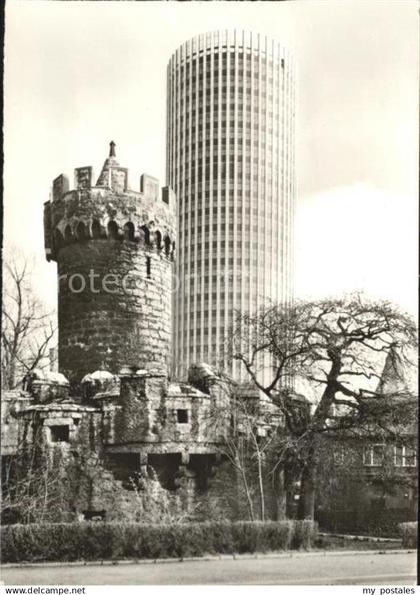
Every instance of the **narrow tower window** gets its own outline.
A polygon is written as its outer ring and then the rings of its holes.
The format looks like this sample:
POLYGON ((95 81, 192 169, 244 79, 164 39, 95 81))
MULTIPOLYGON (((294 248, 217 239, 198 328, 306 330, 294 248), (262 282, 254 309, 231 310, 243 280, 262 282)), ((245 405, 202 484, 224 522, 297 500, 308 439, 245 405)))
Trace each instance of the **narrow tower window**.
POLYGON ((147 278, 150 278, 151 276, 151 259, 148 255, 146 258, 146 270, 147 278))
POLYGON ((166 256, 169 256, 171 248, 171 242, 168 236, 166 236, 164 241, 165 247, 165 252, 166 256))
POLYGON ((156 231, 155 235, 156 239, 156 245, 159 251, 162 247, 162 236, 160 232, 161 231, 156 231))
POLYGON ((150 232, 147 226, 142 226, 141 229, 141 235, 143 240, 146 245, 150 245, 150 232))

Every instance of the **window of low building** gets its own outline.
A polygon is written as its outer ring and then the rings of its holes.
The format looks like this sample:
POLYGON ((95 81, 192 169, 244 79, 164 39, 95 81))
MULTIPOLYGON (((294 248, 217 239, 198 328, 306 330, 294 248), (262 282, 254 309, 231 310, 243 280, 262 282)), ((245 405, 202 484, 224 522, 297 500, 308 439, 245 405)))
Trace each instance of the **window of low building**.
POLYGON ((384 452, 384 444, 374 444, 365 448, 363 455, 363 464, 366 466, 380 466, 383 464, 384 452))
POLYGON ((417 462, 416 459, 416 452, 414 448, 408 446, 402 445, 398 445, 394 447, 394 465, 397 467, 415 467, 417 462))
POLYGON ((69 442, 69 426, 67 425, 60 425, 56 426, 51 426, 50 429, 50 434, 51 442, 55 443, 64 442, 69 442))
POLYGON ((183 424, 185 424, 189 422, 188 410, 186 409, 178 409, 177 412, 177 422, 183 424))

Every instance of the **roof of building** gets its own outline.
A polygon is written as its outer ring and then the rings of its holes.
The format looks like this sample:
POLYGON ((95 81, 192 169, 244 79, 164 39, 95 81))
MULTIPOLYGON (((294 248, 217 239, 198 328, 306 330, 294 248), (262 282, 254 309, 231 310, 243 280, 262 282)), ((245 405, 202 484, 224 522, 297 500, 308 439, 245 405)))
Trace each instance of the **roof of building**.
POLYGON ((184 396, 189 398, 192 397, 209 398, 209 395, 188 384, 184 383, 176 383, 174 382, 169 384, 167 391, 167 397, 180 397, 184 396))
POLYGON ((26 407, 23 412, 34 411, 44 412, 55 411, 62 411, 85 412, 93 412, 98 410, 92 406, 81 405, 69 400, 64 400, 59 402, 54 402, 43 404, 30 405, 26 407))
POLYGON ((383 395, 404 395, 415 394, 417 387, 415 366, 409 362, 404 358, 392 347, 387 355, 384 365, 380 380, 377 387, 376 392, 383 395))

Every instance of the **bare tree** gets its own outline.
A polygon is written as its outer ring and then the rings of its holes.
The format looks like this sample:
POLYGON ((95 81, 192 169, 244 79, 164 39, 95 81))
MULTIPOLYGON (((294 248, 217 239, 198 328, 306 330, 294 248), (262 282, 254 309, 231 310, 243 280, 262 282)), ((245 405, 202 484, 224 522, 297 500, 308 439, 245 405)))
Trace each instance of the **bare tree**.
POLYGON ((31 285, 32 267, 27 258, 17 256, 15 252, 12 256, 6 258, 4 265, 1 348, 2 388, 11 390, 15 388, 25 374, 36 368, 42 368, 47 365, 48 350, 54 343, 56 328, 53 313, 46 311, 43 305, 34 293, 31 285))
POLYGON ((2 457, 2 483, 1 514, 2 521, 6 523, 23 523, 55 521, 66 519, 67 503, 69 490, 63 479, 64 466, 62 457, 60 452, 49 452, 45 449, 40 426, 33 427, 33 435, 29 444, 24 438, 21 440, 14 455, 2 457))
MULTIPOLYGON (((266 517, 267 484, 270 479, 273 470, 270 457, 273 445, 277 442, 276 426, 273 422, 272 412, 263 407, 261 401, 252 386, 250 391, 243 387, 242 391, 224 373, 218 372, 217 377, 224 381, 219 382, 219 389, 223 394, 223 398, 219 397, 210 409, 204 420, 207 430, 208 436, 218 436, 216 447, 222 457, 226 461, 237 478, 237 491, 244 497, 249 519, 254 520, 258 519, 264 521, 266 517)), ((238 503, 238 492, 234 499, 238 503)))
POLYGON ((231 337, 231 356, 242 363, 256 387, 278 406, 284 417, 285 428, 290 438, 288 457, 292 456, 300 474, 301 490, 298 513, 300 518, 313 518, 315 488, 320 440, 323 435, 363 427, 365 436, 371 431, 377 434, 378 428, 391 435, 395 434, 397 426, 409 420, 416 398, 402 382, 396 383, 391 391, 384 391, 380 384, 385 356, 397 358, 401 365, 412 366, 410 354, 416 346, 417 333, 414 321, 390 303, 385 301, 371 302, 357 293, 340 299, 327 299, 315 301, 297 301, 292 306, 276 305, 263 308, 255 317, 243 316, 238 318, 238 324, 231 337), (308 399, 296 398, 296 386, 304 387, 308 399))

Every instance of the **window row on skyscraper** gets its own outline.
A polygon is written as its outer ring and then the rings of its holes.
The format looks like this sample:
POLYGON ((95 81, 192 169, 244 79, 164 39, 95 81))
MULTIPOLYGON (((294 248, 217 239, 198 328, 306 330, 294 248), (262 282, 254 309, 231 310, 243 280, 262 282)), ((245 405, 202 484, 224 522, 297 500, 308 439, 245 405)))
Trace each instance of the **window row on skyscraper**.
MULTIPOLYGON (((239 162, 244 155, 249 155, 249 152, 243 150, 242 142, 240 142, 236 135, 232 134, 230 138, 224 139, 231 141, 228 143, 221 143, 219 148, 219 144, 221 140, 218 135, 214 136, 212 139, 208 138, 200 142, 196 142, 195 139, 191 139, 190 145, 185 147, 185 158, 188 159, 190 155, 198 159, 210 159, 210 148, 213 147, 213 158, 216 151, 218 155, 230 157, 235 156, 239 162), (206 149, 206 155, 202 154, 203 149, 206 149), (199 152, 196 156, 196 150, 199 152)), ((182 145, 178 153, 180 161, 184 155, 184 149, 182 145)), ((254 124, 254 129, 258 131, 258 124, 254 124)), ((258 148, 258 140, 254 142, 254 146, 258 148)), ((246 127, 250 127, 252 123, 247 123, 246 127)), ((277 147, 275 146, 274 154, 277 152, 277 147)))
MULTIPOLYGON (((231 319, 235 317, 233 310, 225 310, 225 303, 219 304, 213 303, 211 310, 204 308, 202 311, 201 306, 201 302, 197 302, 197 310, 191 307, 188 311, 192 313, 192 318, 208 320, 212 317, 214 318, 216 315, 222 319, 226 317, 231 319)), ((237 294, 239 302, 241 299, 245 302, 250 300, 250 294, 242 292, 237 294)), ((187 308, 184 308, 184 313, 187 313, 187 308)))
MULTIPOLYGON (((226 291, 224 287, 217 291, 213 291, 210 295, 207 290, 203 294, 200 287, 192 298, 187 287, 183 296, 184 298, 184 316, 190 319, 192 304, 194 301, 199 306, 202 302, 202 297, 205 304, 209 304, 208 308, 204 307, 204 312, 207 317, 211 311, 213 316, 218 303, 220 308, 221 305, 229 306, 233 303, 235 295, 237 303, 250 301, 252 304, 256 304, 258 300, 258 291, 257 287, 250 288, 249 285, 245 291, 237 290, 235 294, 231 286, 230 291, 226 291)), ((212 285, 215 290, 217 285, 212 285)), ((182 332, 181 328, 179 332, 182 332)))
POLYGON ((250 97, 260 98, 260 100, 266 100, 271 104, 274 98, 279 96, 272 91, 267 93, 261 87, 257 90, 253 90, 251 85, 248 86, 243 84, 243 81, 237 81, 237 85, 233 79, 229 85, 226 81, 221 86, 215 81, 214 87, 199 90, 195 87, 189 88, 185 96, 180 95, 177 100, 177 107, 182 111, 185 106, 188 110, 194 108, 194 104, 198 101, 199 105, 205 104, 210 105, 210 99, 213 98, 213 106, 216 108, 220 102, 221 106, 226 103, 228 99, 232 102, 235 98, 242 97, 243 100, 246 97, 250 102, 250 97))
MULTIPOLYGON (((184 198, 180 196, 178 204, 181 208, 182 213, 188 212, 184 209, 192 208, 196 201, 199 206, 204 199, 209 199, 213 196, 213 201, 217 201, 218 206, 224 208, 227 206, 232 207, 250 203, 251 198, 258 193, 258 184, 252 184, 251 188, 247 185, 247 189, 242 189, 242 182, 240 189, 231 184, 226 184, 226 180, 222 180, 210 191, 207 181, 205 184, 206 188, 203 192, 202 186, 202 182, 199 183, 196 190, 194 187, 190 188, 190 194, 184 198)), ((272 196, 272 189, 269 185, 266 189, 261 183, 260 190, 263 195, 264 200, 273 198, 275 205, 279 198, 276 192, 272 196)), ((241 180, 237 180, 236 182, 238 185, 241 180)))
POLYGON ((219 213, 223 218, 222 224, 224 225, 233 219, 235 213, 241 217, 241 221, 249 221, 249 216, 252 215, 252 218, 259 216, 260 218, 276 216, 275 215, 276 208, 273 213, 271 209, 271 204, 264 205, 256 206, 252 208, 249 206, 244 206, 239 202, 236 206, 232 206, 220 208, 222 205, 216 205, 211 208, 207 207, 203 208, 199 207, 195 210, 195 204, 191 201, 190 207, 187 202, 183 211, 184 216, 190 215, 191 219, 197 215, 197 225, 201 225, 200 221, 204 213, 206 220, 210 213, 213 215, 213 219, 215 219, 219 213))
POLYGON ((221 86, 217 85, 204 91, 191 90, 184 96, 179 96, 177 100, 177 117, 181 117, 186 111, 189 115, 192 109, 196 109, 198 102, 198 107, 204 109, 204 113, 208 112, 208 107, 215 109, 229 105, 233 109, 235 106, 230 105, 235 101, 238 107, 247 104, 253 103, 256 105, 276 105, 279 98, 278 94, 272 93, 266 93, 262 87, 256 90, 246 86, 236 84, 232 81, 231 85, 225 84, 221 86), (239 96, 242 100, 238 102, 239 96))
MULTIPOLYGON (((210 57, 205 60, 203 55, 198 58, 195 52, 187 56, 185 61, 181 64, 179 69, 182 74, 186 68, 186 74, 190 75, 196 67, 198 62, 199 67, 206 66, 214 72, 221 62, 223 68, 225 68, 228 62, 234 63, 236 57, 240 65, 246 64, 246 68, 249 70, 253 61, 254 68, 259 68, 260 64, 263 71, 265 71, 267 67, 271 68, 278 65, 284 67, 284 60, 282 57, 279 62, 270 58, 268 59, 263 55, 261 50, 259 50, 259 55, 253 57, 251 54, 236 50, 229 52, 216 47, 211 50, 207 50, 210 57)), ((232 50, 235 48, 232 45, 232 50)))
MULTIPOLYGON (((231 249, 235 248, 235 244, 234 240, 230 240, 226 243, 222 236, 212 238, 213 242, 206 241, 200 243, 205 258, 213 257, 218 249, 222 252, 226 248, 231 249)), ((236 244, 236 248, 241 249, 243 247, 250 252, 259 250, 264 251, 269 248, 269 245, 265 236, 264 235, 259 242, 257 238, 254 238, 251 243, 247 238, 238 238, 236 244)), ((185 250, 189 248, 191 241, 190 236, 186 236, 183 243, 181 239, 180 240, 179 247, 185 250)), ((257 232, 259 227, 253 226, 250 231, 257 232)))
MULTIPOLYGON (((208 222, 204 225, 202 225, 200 220, 198 220, 196 225, 190 229, 190 238, 194 238, 195 235, 208 234, 211 229, 214 232, 218 232, 220 237, 227 232, 234 232, 235 230, 240 233, 243 229, 246 231, 258 231, 258 221, 261 227, 266 223, 271 225, 272 219, 272 213, 261 213, 251 218, 241 218, 234 223, 232 220, 220 219, 220 222, 214 217, 212 226, 208 222)), ((257 209, 252 209, 254 213, 257 209)))
MULTIPOLYGON (((228 120, 230 123, 230 127, 232 130, 245 127, 248 128, 251 121, 248 119, 245 123, 240 116, 241 116, 243 110, 241 106, 237 106, 236 111, 237 118, 233 118, 235 114, 232 108, 229 120, 225 104, 221 106, 220 115, 216 110, 213 116, 213 124, 219 124, 223 127, 226 127, 228 120)), ((258 106, 246 104, 245 111, 252 113, 252 107, 254 107, 254 115, 260 115, 262 120, 266 115, 269 121, 274 118, 277 122, 279 119, 279 113, 273 114, 273 111, 264 108, 258 109, 258 106)), ((185 127, 186 128, 191 131, 197 127, 197 117, 201 120, 203 115, 203 111, 200 107, 198 110, 192 110, 191 117, 185 118, 185 127)), ((179 124, 181 130, 183 128, 184 122, 182 115, 179 119, 179 124)), ((254 127, 257 123, 253 117, 254 127)), ((203 123, 199 121, 200 126, 203 123)))
MULTIPOLYGON (((205 198, 213 197, 213 200, 217 199, 217 203, 221 206, 232 205, 244 202, 247 203, 249 199, 254 199, 259 192, 262 199, 267 200, 271 199, 272 195, 272 186, 265 186, 256 182, 251 182, 249 178, 245 179, 243 184, 243 178, 239 178, 233 182, 232 181, 223 179, 219 180, 212 185, 209 180, 197 180, 196 184, 197 190, 195 193, 195 186, 190 186, 188 197, 178 199, 181 213, 186 200, 188 202, 197 198, 198 203, 205 198), (213 188, 211 192, 210 189, 211 184, 213 188), (203 192, 203 185, 205 189, 203 192)), ((175 188, 179 196, 184 188, 183 183, 174 184, 175 188)), ((279 182, 274 191, 273 198, 276 202, 279 198, 277 192, 279 182)))
MULTIPOLYGON (((206 130, 212 130, 215 135, 220 128, 223 135, 237 136, 235 135, 244 130, 251 129, 260 133, 268 130, 277 132, 278 124, 273 123, 272 119, 267 120, 263 117, 259 118, 256 112, 253 116, 245 120, 241 118, 237 119, 232 118, 228 119, 224 111, 220 116, 216 114, 212 121, 206 121, 205 125, 202 121, 186 122, 185 126, 181 126, 179 132, 182 136, 180 146, 182 146, 182 140, 188 139, 191 134, 194 139, 196 133, 206 130)), ((198 140, 203 140, 202 135, 198 140)))
MULTIPOLYGON (((227 258, 220 256, 219 258, 215 257, 211 259, 202 259, 200 252, 197 255, 184 263, 185 268, 188 264, 191 270, 194 266, 199 270, 203 269, 208 270, 211 264, 214 270, 218 265, 218 267, 223 270, 225 266, 247 266, 258 261, 258 257, 257 253, 253 254, 252 258, 247 257, 243 259, 240 252, 235 258, 231 257, 227 258)), ((190 276, 194 276, 193 272, 190 276)), ((227 268, 227 272, 230 273, 230 272, 227 268)), ((188 278, 187 274, 186 278, 188 278)))
POLYGON ((199 165, 208 165, 212 162, 224 162, 232 167, 234 166, 235 162, 240 165, 251 163, 258 165, 266 163, 276 165, 279 155, 278 148, 274 145, 270 151, 265 152, 266 144, 262 141, 255 141, 252 144, 256 150, 253 154, 245 149, 245 151, 240 150, 232 144, 214 148, 212 151, 208 150, 205 155, 197 146, 197 151, 189 152, 187 150, 183 159, 181 154, 182 163, 178 166, 177 170, 192 168, 199 165))
MULTIPOLYGON (((242 285, 249 290, 250 285, 254 286, 257 276, 256 272, 251 274, 249 269, 234 273, 232 269, 214 266, 212 270, 213 274, 217 270, 217 278, 212 281, 214 287, 218 283, 226 288, 234 282, 238 285, 242 285)), ((187 278, 183 285, 186 290, 190 290, 191 293, 200 291, 207 288, 211 285, 210 280, 211 276, 207 268, 203 271, 195 269, 190 269, 185 274, 187 278)), ((273 273, 277 273, 277 267, 274 267, 274 263, 270 263, 270 266, 263 267, 259 269, 259 277, 268 277, 273 273)), ((255 260, 250 261, 247 259, 250 264, 255 264, 255 260)), ((239 265, 235 262, 235 269, 239 265)), ((247 265, 240 265, 245 267, 247 265)))
MULTIPOLYGON (((226 180, 220 180, 218 184, 213 183, 213 192, 210 192, 210 182, 202 180, 198 183, 196 182, 198 190, 194 193, 194 187, 191 187, 189 198, 179 199, 180 215, 184 213, 183 209, 185 204, 189 204, 196 198, 199 205, 204 197, 207 198, 213 197, 213 201, 222 208, 229 206, 248 204, 252 201, 259 195, 259 199, 264 202, 268 202, 272 200, 276 203, 279 199, 278 191, 280 190, 279 185, 276 183, 273 194, 271 185, 265 187, 262 183, 258 189, 258 183, 250 183, 250 180, 246 180, 244 185, 241 178, 233 183, 226 180), (202 193, 202 184, 207 189, 202 193), (236 196, 233 188, 234 184, 236 189, 236 196)), ((183 186, 179 183, 178 190, 183 186)))
MULTIPOLYGON (((203 149, 205 145, 209 146, 205 156, 206 158, 210 159, 210 148, 213 143, 213 156, 237 153, 237 148, 241 151, 238 157, 238 162, 240 156, 249 155, 249 151, 245 148, 252 146, 257 149, 263 147, 270 147, 270 152, 277 153, 277 142, 273 143, 273 130, 270 126, 266 129, 265 125, 254 124, 254 133, 252 142, 251 126, 245 126, 248 130, 243 134, 243 127, 237 127, 235 136, 231 131, 228 135, 223 127, 220 134, 215 131, 212 137, 205 137, 201 131, 198 136, 198 143, 194 142, 194 151, 191 146, 185 147, 185 158, 188 159, 189 155, 195 157, 196 149, 200 153, 197 158, 204 158, 203 149), (226 141, 229 141, 229 151, 228 149, 226 141)), ((183 146, 184 134, 182 136, 179 152, 180 161, 183 162, 183 146)), ((185 136, 187 142, 195 137, 195 135, 190 139, 187 128, 185 136)), ((274 128, 274 141, 280 137, 274 128)))
MULTIPOLYGON (((246 69, 244 69, 243 63, 238 61, 238 67, 236 67, 233 60, 228 69, 226 60, 225 61, 221 68, 210 69, 199 65, 197 70, 196 64, 189 70, 187 67, 186 76, 187 80, 193 84, 202 82, 205 77, 206 82, 212 78, 215 80, 225 79, 229 76, 235 78, 235 74, 243 80, 248 79, 250 82, 252 77, 260 76, 266 78, 268 72, 271 76, 273 72, 273 67, 267 69, 264 65, 260 68, 257 61, 253 69, 252 70, 250 64, 247 64, 246 69)), ((179 77, 182 78, 185 69, 181 66, 179 73, 179 77)), ((268 80, 272 85, 273 81, 272 76, 268 80)))
MULTIPOLYGON (((268 111, 265 107, 260 107, 256 104, 238 104, 236 107, 236 112, 232 109, 229 116, 225 106, 220 106, 220 110, 216 107, 212 117, 213 124, 219 124, 225 127, 229 120, 232 130, 241 123, 243 123, 242 112, 247 112, 254 115, 253 122, 258 123, 258 115, 261 121, 267 116, 269 123, 273 118, 273 111, 270 110, 272 106, 268 106, 268 111)), ((197 110, 192 110, 191 115, 185 118, 182 114, 179 116, 177 124, 182 132, 184 124, 188 129, 193 130, 197 125, 201 126, 210 124, 210 117, 206 113, 206 119, 203 124, 203 117, 206 112, 201 107, 197 110)), ((274 119, 279 121, 279 116, 276 112, 274 119)), ((247 117, 248 122, 251 116, 247 117)))
POLYGON ((227 180, 234 180, 243 174, 250 180, 257 182, 259 178, 262 183, 266 182, 270 184, 273 180, 272 176, 265 176, 263 171, 258 172, 258 168, 253 168, 253 173, 251 176, 252 167, 250 166, 243 168, 242 165, 237 165, 236 168, 229 168, 222 162, 219 167, 218 163, 214 163, 212 167, 208 166, 204 167, 198 166, 196 172, 193 168, 192 170, 185 169, 183 179, 186 185, 190 180, 192 184, 196 179, 199 180, 204 177, 205 179, 216 178, 219 174, 227 180))
MULTIPOLYGON (((238 134, 234 137, 232 134, 226 133, 226 129, 222 128, 219 134, 215 128, 212 135, 209 134, 210 128, 205 130, 206 134, 202 130, 198 135, 198 140, 201 141, 201 152, 204 143, 211 140, 220 140, 220 148, 229 139, 231 146, 233 146, 235 137, 237 141, 236 147, 242 146, 247 151, 252 147, 261 151, 267 149, 276 152, 276 147, 279 141, 279 136, 276 130, 273 138, 272 130, 270 127, 267 137, 264 136, 266 131, 265 126, 262 124, 259 128, 259 134, 254 134, 253 140, 249 131, 248 130, 244 136, 243 132, 238 130, 238 134)), ((191 135, 185 133, 185 140, 187 143, 195 137, 195 134, 191 133, 191 135)), ((179 149, 183 146, 184 137, 183 133, 180 137, 179 149)), ((178 163, 178 168, 180 167, 181 159, 178 163)))
POLYGON ((272 181, 277 181, 278 175, 277 167, 273 167, 270 173, 275 175, 267 175, 260 163, 260 167, 247 165, 243 168, 241 164, 235 167, 228 168, 225 163, 221 162, 220 167, 217 163, 204 167, 199 166, 195 169, 183 168, 179 173, 183 172, 182 180, 187 188, 190 181, 191 185, 196 181, 206 182, 212 180, 217 181, 216 179, 219 173, 223 178, 225 183, 229 182, 237 181, 238 186, 245 184, 247 187, 251 181, 256 182, 260 181, 261 185, 265 183, 271 184, 272 181), (244 181, 242 183, 242 177, 244 177, 244 181))
MULTIPOLYGON (((250 278, 249 271, 245 271, 243 276, 241 271, 234 271, 228 268, 224 269, 218 269, 216 274, 216 266, 210 276, 208 269, 199 275, 199 279, 195 273, 186 276, 186 281, 185 285, 188 289, 188 280, 191 291, 195 287, 197 281, 197 287, 203 286, 204 287, 208 286, 212 283, 214 285, 220 284, 221 285, 229 285, 235 280, 240 283, 242 278, 246 281, 250 278)), ((269 274, 271 270, 271 262, 269 266, 260 268, 260 273, 264 271, 269 274)))
POLYGON ((233 150, 223 155, 219 152, 214 152, 212 156, 208 155, 206 157, 193 155, 191 158, 185 157, 184 162, 184 171, 189 171, 194 172, 195 167, 199 168, 213 164, 213 166, 217 166, 219 162, 223 165, 228 166, 232 169, 236 167, 238 171, 244 167, 250 174, 250 168, 253 166, 258 166, 263 167, 267 164, 271 168, 276 166, 276 160, 270 152, 266 154, 262 152, 256 155, 251 155, 251 152, 238 154, 233 150))

